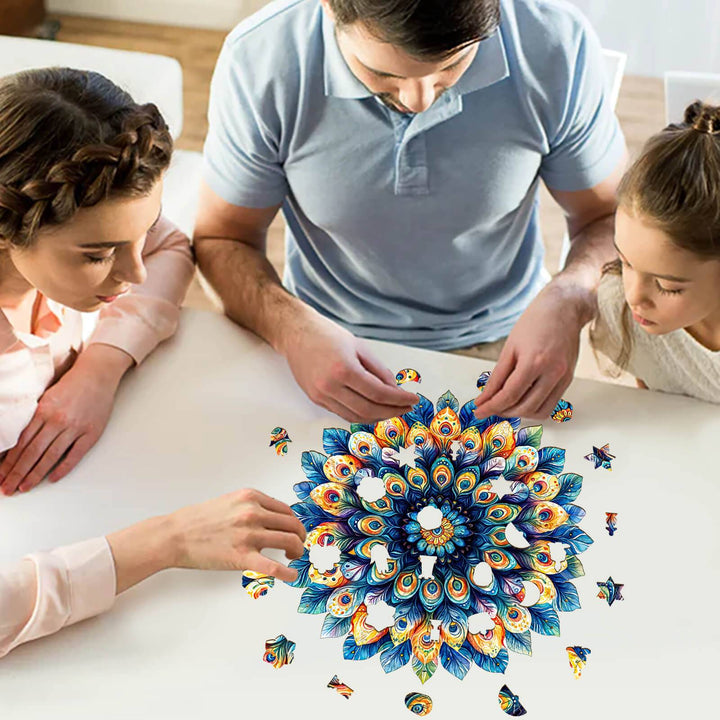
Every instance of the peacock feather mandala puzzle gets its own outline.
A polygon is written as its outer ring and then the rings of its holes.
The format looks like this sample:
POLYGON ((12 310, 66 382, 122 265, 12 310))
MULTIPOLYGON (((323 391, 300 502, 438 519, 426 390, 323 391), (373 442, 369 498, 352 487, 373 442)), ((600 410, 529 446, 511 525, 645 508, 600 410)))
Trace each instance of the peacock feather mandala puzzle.
POLYGON ((303 452, 302 465, 306 479, 293 487, 300 501, 292 507, 308 531, 303 557, 290 563, 299 573, 293 585, 304 589, 298 606, 301 613, 324 614, 322 637, 344 637, 343 654, 346 659, 362 660, 377 656, 385 673, 410 664, 421 682, 427 681, 440 666, 462 680, 474 664, 486 672, 503 673, 510 660, 509 651, 531 655, 532 633, 557 636, 560 632, 559 613, 573 611, 581 606, 572 580, 584 574, 579 556, 593 541, 578 525, 585 511, 574 503, 581 491, 582 477, 564 472, 565 450, 541 446, 542 426, 520 427, 519 419, 495 417, 476 419, 472 401, 460 408, 457 398, 448 391, 434 404, 424 397, 408 414, 372 425, 353 424, 350 431, 333 428, 324 430, 323 452, 303 452), (336 548, 338 560, 331 569, 317 569, 309 558, 315 545, 336 548), (393 609, 393 622, 386 627, 368 620, 374 606, 385 603, 393 609), (369 477, 381 483, 381 492, 369 497, 360 493, 360 485, 369 477), (423 522, 424 509, 431 507, 435 522, 423 522))

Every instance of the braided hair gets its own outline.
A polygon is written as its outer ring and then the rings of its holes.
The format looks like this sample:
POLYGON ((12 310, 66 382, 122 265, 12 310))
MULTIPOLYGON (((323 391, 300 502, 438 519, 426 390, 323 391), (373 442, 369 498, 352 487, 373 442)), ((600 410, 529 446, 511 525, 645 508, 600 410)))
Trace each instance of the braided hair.
POLYGON ((41 227, 60 225, 70 221, 80 208, 91 207, 110 197, 135 197, 148 195, 169 164, 172 151, 172 139, 164 119, 154 104, 137 104, 126 92, 98 73, 64 68, 50 68, 23 72, 0 79, 0 240, 20 248, 30 246, 41 227))

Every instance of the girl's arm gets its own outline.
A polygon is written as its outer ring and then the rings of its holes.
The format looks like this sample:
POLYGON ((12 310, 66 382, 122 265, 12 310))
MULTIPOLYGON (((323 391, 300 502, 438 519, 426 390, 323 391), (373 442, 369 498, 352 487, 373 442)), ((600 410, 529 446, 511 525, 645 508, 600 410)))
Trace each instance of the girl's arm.
POLYGON ((0 568, 0 658, 18 645, 54 633, 62 628, 106 611, 112 606, 115 596, 159 571, 173 567, 221 570, 250 569, 290 581, 296 577, 295 571, 260 554, 264 548, 279 548, 291 559, 303 554, 304 528, 287 505, 257 491, 244 489, 163 517, 152 518, 110 535, 44 553, 33 554, 17 563, 0 568))

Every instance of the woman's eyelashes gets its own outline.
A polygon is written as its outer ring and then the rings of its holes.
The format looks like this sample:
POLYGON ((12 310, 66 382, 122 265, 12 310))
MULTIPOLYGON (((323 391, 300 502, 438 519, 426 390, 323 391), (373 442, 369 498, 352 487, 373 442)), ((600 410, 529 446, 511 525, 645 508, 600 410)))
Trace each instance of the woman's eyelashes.
POLYGON ((84 254, 85 261, 91 263, 95 264, 106 263, 112 261, 115 255, 114 250, 108 254, 100 256, 96 255, 88 254, 84 254))

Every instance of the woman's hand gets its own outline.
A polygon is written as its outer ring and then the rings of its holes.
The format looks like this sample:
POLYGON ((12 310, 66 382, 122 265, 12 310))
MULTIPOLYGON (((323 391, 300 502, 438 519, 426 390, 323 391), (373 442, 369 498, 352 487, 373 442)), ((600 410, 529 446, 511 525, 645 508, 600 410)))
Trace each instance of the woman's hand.
POLYGON ((243 489, 197 505, 188 507, 165 517, 152 519, 107 536, 115 560, 118 594, 160 570, 172 567, 211 570, 253 570, 290 582, 297 577, 296 571, 261 554, 262 549, 273 548, 283 550, 288 559, 302 557, 305 529, 289 506, 256 490, 243 489))
POLYGON ((81 353, 72 368, 42 395, 32 419, 20 436, 15 447, 9 450, 0 464, 0 492, 9 496, 17 491, 26 492, 37 486, 48 473, 50 482, 55 482, 69 473, 101 436, 110 417, 118 385, 124 373, 133 363, 132 358, 122 350, 107 345, 93 344, 81 353))

